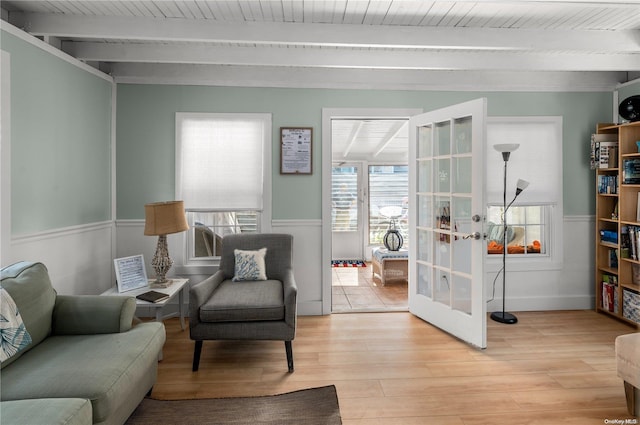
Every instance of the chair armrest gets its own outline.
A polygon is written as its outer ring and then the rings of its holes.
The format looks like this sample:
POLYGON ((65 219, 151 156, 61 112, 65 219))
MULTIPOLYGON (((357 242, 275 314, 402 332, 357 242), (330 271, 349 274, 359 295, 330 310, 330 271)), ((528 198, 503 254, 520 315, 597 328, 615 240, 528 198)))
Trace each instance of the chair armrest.
POLYGON ((297 287, 292 269, 287 269, 284 273, 283 281, 285 313, 285 322, 295 328, 297 313, 297 287))
POLYGON ((125 332, 131 329, 136 307, 136 303, 134 297, 87 295, 89 296, 57 295, 53 313, 53 334, 62 335, 100 334, 125 332))
POLYGON ((199 309, 211 296, 214 291, 225 279, 224 273, 219 269, 217 272, 199 283, 192 286, 189 291, 189 321, 190 327, 193 327, 199 323, 199 309))

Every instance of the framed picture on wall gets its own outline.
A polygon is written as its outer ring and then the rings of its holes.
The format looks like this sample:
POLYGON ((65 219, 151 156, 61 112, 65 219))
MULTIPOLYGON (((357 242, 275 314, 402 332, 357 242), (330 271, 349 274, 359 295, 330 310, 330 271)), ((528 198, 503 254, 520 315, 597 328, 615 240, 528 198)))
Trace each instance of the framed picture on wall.
POLYGON ((312 174, 312 134, 313 132, 311 127, 280 127, 281 146, 281 163, 280 174, 312 174))

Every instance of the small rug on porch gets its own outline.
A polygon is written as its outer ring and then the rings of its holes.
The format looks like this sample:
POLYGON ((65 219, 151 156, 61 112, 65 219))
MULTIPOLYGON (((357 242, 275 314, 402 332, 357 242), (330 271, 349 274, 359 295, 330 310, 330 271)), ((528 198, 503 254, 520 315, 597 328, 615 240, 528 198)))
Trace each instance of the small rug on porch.
POLYGON ((323 387, 306 389, 272 396, 225 398, 164 401, 145 398, 128 419, 125 425, 173 425, 178 424, 201 425, 221 424, 260 425, 342 425, 335 386, 331 385, 323 387))
POLYGON ((366 263, 364 261, 360 260, 332 260, 332 267, 366 267, 366 263))

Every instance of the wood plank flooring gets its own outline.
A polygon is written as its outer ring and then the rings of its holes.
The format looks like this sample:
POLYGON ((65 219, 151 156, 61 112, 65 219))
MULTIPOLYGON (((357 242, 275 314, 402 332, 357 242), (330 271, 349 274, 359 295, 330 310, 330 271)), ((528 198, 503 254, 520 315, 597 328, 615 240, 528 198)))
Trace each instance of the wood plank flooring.
POLYGON ((332 384, 336 385, 344 425, 414 425, 421 424, 466 425, 503 424, 605 424, 617 419, 627 424, 640 423, 627 414, 622 381, 616 376, 614 342, 616 336, 638 330, 592 311, 570 311, 566 312, 518 312, 519 324, 505 325, 488 320, 488 349, 477 350, 406 312, 343 314, 299 317, 296 338, 293 342, 295 373, 287 373, 284 343, 268 341, 213 341, 204 343, 199 372, 191 372, 194 342, 189 339, 189 330, 181 331, 178 319, 166 320, 167 340, 152 397, 159 399, 175 399, 264 395, 332 384))

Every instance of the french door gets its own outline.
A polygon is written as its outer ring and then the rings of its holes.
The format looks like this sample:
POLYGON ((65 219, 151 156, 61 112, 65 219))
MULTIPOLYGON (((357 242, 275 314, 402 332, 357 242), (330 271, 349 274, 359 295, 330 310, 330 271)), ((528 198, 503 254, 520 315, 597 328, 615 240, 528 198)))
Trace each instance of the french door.
POLYGON ((363 246, 364 228, 364 207, 363 171, 360 163, 344 163, 332 166, 332 260, 364 260, 363 246))
POLYGON ((410 119, 409 184, 410 208, 409 212, 410 232, 409 309, 411 313, 461 339, 481 348, 486 348, 486 309, 484 279, 484 217, 485 213, 484 174, 486 99, 479 99, 414 116, 410 119))

